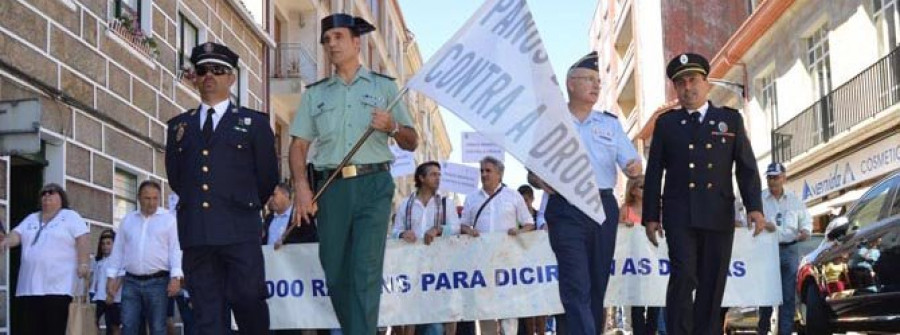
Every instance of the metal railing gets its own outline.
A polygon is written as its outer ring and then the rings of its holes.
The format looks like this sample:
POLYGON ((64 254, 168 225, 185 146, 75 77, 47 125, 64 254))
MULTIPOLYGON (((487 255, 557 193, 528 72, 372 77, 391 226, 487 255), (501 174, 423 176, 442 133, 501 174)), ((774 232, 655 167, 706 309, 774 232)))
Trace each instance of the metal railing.
POLYGON ((843 133, 859 123, 900 102, 900 47, 892 50, 889 54, 858 74, 850 80, 832 91, 796 116, 772 131, 772 150, 775 161, 784 162, 827 142, 836 135, 843 133))
POLYGON ((318 67, 317 59, 302 43, 280 43, 275 52, 275 58, 274 67, 271 73, 273 78, 299 78, 309 83, 317 81, 318 67))

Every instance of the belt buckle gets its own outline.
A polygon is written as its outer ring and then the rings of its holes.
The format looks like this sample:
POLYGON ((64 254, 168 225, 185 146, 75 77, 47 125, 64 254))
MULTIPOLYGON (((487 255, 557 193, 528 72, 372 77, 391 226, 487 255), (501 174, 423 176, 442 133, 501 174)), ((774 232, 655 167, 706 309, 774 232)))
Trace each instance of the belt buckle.
POLYGON ((358 173, 356 165, 347 165, 341 169, 342 178, 349 178, 356 177, 358 173))

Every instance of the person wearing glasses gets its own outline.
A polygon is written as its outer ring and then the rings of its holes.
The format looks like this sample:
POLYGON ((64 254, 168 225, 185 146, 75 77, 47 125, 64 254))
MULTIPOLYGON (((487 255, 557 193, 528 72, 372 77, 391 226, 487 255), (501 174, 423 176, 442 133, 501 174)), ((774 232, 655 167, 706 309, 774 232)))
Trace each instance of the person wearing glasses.
POLYGON ((261 210, 278 182, 278 170, 274 136, 267 114, 238 106, 229 100, 229 90, 236 80, 235 70, 240 59, 227 46, 208 42, 193 48, 190 59, 194 66, 194 84, 200 93, 201 105, 167 121, 166 170, 170 186, 180 199, 176 207, 179 243, 183 250, 182 266, 186 285, 192 298, 198 334, 225 334, 230 327, 230 315, 226 314, 226 306, 232 310, 241 334, 266 334, 270 325, 266 296, 263 255, 259 245, 262 228, 261 210))
POLYGON ((0 244, 3 250, 21 245, 22 249, 16 294, 24 319, 19 330, 23 334, 65 335, 68 318, 68 307, 75 293, 76 278, 85 278, 91 271, 89 255, 90 241, 89 229, 83 218, 75 211, 70 209, 67 194, 60 185, 52 183, 44 186, 40 192, 41 210, 28 216, 6 236, 0 244))
MULTIPOLYGON (((800 254, 797 243, 809 239, 812 229, 812 218, 809 214, 805 205, 799 196, 795 193, 785 189, 786 177, 786 167, 777 161, 769 164, 765 173, 768 188, 762 191, 763 212, 766 219, 765 229, 770 232, 777 232, 779 241, 779 255, 782 290, 782 304, 778 310, 777 334, 792 334, 793 330, 796 299, 797 273, 800 262, 800 254)), ((764 306, 759 309, 758 334, 767 334, 771 329, 771 318, 773 311, 772 306, 764 306)))
MULTIPOLYGON (((603 333, 606 322, 606 315, 603 304, 608 283, 616 238, 619 215, 619 206, 612 190, 617 184, 620 169, 629 179, 641 173, 642 167, 638 153, 624 131, 616 114, 592 109, 599 97, 600 85, 597 52, 592 52, 571 65, 566 78, 566 86, 569 98, 568 107, 573 125, 587 149, 606 218, 604 222, 596 222, 554 191, 551 185, 541 185, 542 190, 550 194, 545 212, 551 248, 559 261, 559 284, 560 298, 565 311, 566 326, 570 334, 592 334, 603 333)), ((542 183, 538 178, 532 178, 542 183)))

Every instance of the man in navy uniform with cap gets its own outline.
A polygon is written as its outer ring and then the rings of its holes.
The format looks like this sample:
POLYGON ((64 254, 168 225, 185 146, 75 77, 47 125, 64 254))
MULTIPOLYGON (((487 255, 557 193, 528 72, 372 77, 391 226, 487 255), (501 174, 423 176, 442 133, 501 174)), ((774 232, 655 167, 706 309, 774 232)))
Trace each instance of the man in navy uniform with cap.
POLYGON ((294 210, 297 224, 309 224, 310 217, 318 211, 316 219, 318 228, 320 261, 325 273, 329 296, 344 334, 372 334, 376 332, 381 291, 383 263, 394 185, 389 169, 393 156, 387 143, 392 137, 403 150, 412 151, 417 147, 417 136, 405 106, 400 103, 386 110, 399 93, 393 78, 371 71, 360 64, 361 36, 376 29, 362 18, 341 14, 335 14, 322 19, 320 41, 336 71, 334 75, 310 85, 304 93, 291 128, 290 164, 296 192, 294 210), (340 170, 334 182, 324 191, 316 204, 312 202, 313 190, 320 188, 361 136, 370 126, 374 131, 350 160, 348 166, 340 170), (307 158, 312 142, 316 146, 312 171, 307 171, 307 158), (311 186, 307 174, 313 174, 315 181, 311 186))
POLYGON ((714 106, 706 100, 711 85, 707 79, 709 65, 705 57, 687 52, 672 59, 667 66, 667 75, 673 82, 681 107, 664 113, 656 120, 646 171, 642 218, 648 238, 655 246, 664 229, 668 244, 671 269, 666 298, 666 326, 669 334, 721 334, 723 321, 720 312, 731 254, 734 231, 734 194, 731 176, 736 175, 741 195, 748 212, 748 223, 755 223, 755 234, 759 234, 765 226, 761 200, 760 179, 755 158, 741 116, 736 109, 714 106), (665 175, 665 190, 662 182, 665 175))
POLYGON ((567 74, 566 85, 569 98, 568 106, 573 124, 587 149, 594 172, 606 218, 602 224, 593 220, 532 174, 529 181, 550 194, 545 212, 551 246, 559 263, 559 292, 564 309, 568 334, 599 334, 603 332, 606 316, 603 306, 615 245, 619 214, 617 202, 612 190, 616 186, 619 168, 630 178, 640 175, 642 169, 638 153, 626 135, 617 116, 611 112, 592 110, 599 97, 600 84, 597 52, 592 52, 572 65, 567 74))
POLYGON ((194 83, 200 93, 202 105, 168 120, 166 155, 166 169, 171 188, 179 197, 177 208, 178 232, 183 254, 183 267, 188 290, 192 298, 198 334, 226 334, 231 318, 226 309, 231 308, 241 334, 266 334, 270 325, 266 296, 264 264, 260 243, 262 225, 260 211, 278 182, 278 172, 273 131, 265 114, 238 106, 229 101, 229 89, 236 79, 234 71, 239 57, 224 45, 208 42, 193 48, 190 60, 194 65, 194 83))

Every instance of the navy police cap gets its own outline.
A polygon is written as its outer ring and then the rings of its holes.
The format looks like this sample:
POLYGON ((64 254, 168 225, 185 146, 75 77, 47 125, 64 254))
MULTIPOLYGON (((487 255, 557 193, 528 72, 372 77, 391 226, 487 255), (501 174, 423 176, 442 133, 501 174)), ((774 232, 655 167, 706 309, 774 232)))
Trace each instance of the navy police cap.
POLYGON ((677 56, 670 61, 667 66, 666 73, 670 80, 674 80, 679 76, 686 73, 695 72, 701 73, 705 76, 709 74, 709 70, 710 68, 708 60, 699 54, 689 53, 684 53, 677 56))
POLYGON ((324 37, 326 32, 331 29, 345 27, 351 30, 354 36, 359 36, 370 32, 376 30, 374 26, 362 18, 341 13, 337 13, 326 17, 321 20, 321 28, 320 43, 324 43, 324 37))
POLYGON ((195 66, 207 63, 213 63, 223 65, 232 68, 236 68, 238 63, 239 56, 225 46, 217 43, 207 42, 196 46, 192 50, 190 60, 195 66))
POLYGON ((588 54, 577 61, 570 67, 570 71, 577 68, 584 68, 599 72, 598 61, 598 53, 595 51, 593 51, 588 54))

